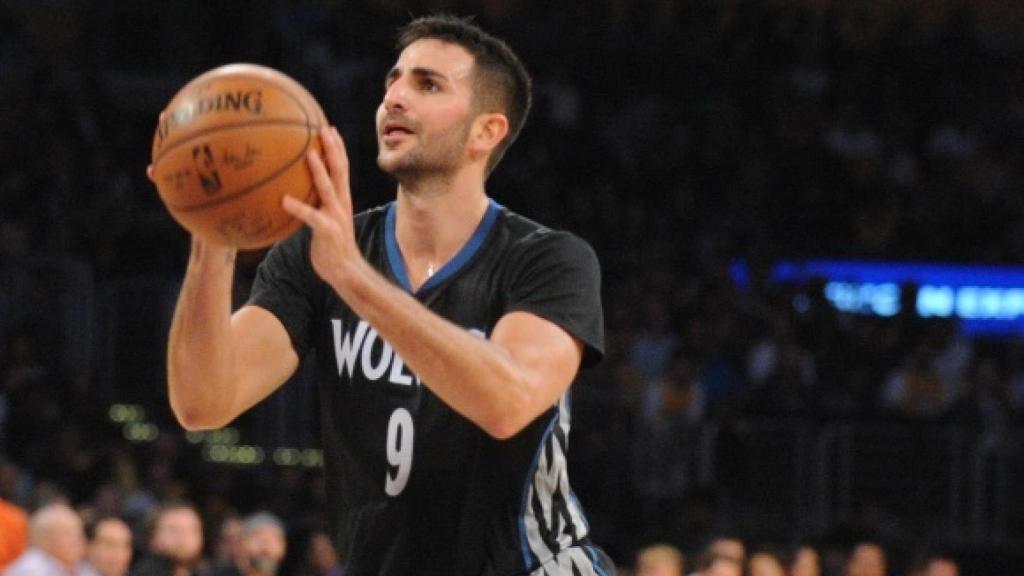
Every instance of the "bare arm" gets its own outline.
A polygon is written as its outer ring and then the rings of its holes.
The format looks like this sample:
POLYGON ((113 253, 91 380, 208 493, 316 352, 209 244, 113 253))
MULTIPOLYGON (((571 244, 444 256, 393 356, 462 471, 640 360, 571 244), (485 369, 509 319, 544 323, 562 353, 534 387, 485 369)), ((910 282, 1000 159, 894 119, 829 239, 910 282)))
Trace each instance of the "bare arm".
POLYGON ((362 265, 351 267, 332 278, 332 286, 352 309, 378 331, 402 357, 406 364, 445 403, 496 438, 507 438, 517 433, 554 404, 571 383, 577 372, 582 356, 582 344, 558 325, 529 313, 513 312, 502 317, 488 340, 480 338, 434 313, 362 261, 362 265))
POLYGON ((247 306, 231 315, 231 290, 235 253, 233 249, 194 240, 188 266, 171 325, 168 352, 168 383, 171 408, 182 426, 190 430, 220 428, 278 388, 298 367, 298 359, 286 331, 277 318, 262 308, 247 306))
POLYGON ((504 316, 495 327, 490 340, 480 339, 437 315, 378 273, 362 256, 354 240, 351 199, 348 186, 348 167, 343 144, 336 130, 322 134, 326 166, 315 151, 308 159, 323 204, 319 209, 286 197, 283 205, 288 212, 312 227, 311 260, 315 271, 359 316, 371 325, 387 340, 419 378, 445 403, 495 437, 506 438, 515 434, 552 406, 571 383, 580 365, 582 344, 558 325, 531 314, 518 311, 504 316))

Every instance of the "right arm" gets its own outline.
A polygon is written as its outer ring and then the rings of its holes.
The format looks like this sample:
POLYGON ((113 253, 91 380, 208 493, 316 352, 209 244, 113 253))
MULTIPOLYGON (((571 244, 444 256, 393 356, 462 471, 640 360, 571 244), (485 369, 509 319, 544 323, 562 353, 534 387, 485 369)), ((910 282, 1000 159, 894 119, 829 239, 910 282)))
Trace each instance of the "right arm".
POLYGON ((281 321, 270 312, 257 306, 245 306, 231 314, 231 293, 235 255, 234 249, 193 239, 188 266, 171 325, 168 349, 168 389, 171 408, 181 425, 188 430, 216 429, 226 425, 281 386, 298 368, 299 358, 281 321))

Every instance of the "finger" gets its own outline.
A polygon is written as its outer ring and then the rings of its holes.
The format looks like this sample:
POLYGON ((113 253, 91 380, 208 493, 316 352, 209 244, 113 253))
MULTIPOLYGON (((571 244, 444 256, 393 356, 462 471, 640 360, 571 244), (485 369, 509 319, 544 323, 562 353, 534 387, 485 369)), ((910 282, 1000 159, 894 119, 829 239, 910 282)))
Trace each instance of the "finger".
POLYGON ((351 201, 349 181, 349 161, 343 140, 337 128, 333 126, 321 132, 321 139, 325 152, 325 158, 335 189, 335 193, 344 209, 351 211, 351 201))
POLYGON ((334 185, 319 153, 314 150, 310 150, 307 154, 307 163, 309 167, 317 193, 324 208, 330 211, 337 211, 339 208, 334 189, 334 185))
POLYGON ((287 213, 303 222, 311 228, 316 229, 323 225, 327 221, 327 217, 320 211, 306 203, 291 196, 285 195, 282 200, 282 207, 287 213))

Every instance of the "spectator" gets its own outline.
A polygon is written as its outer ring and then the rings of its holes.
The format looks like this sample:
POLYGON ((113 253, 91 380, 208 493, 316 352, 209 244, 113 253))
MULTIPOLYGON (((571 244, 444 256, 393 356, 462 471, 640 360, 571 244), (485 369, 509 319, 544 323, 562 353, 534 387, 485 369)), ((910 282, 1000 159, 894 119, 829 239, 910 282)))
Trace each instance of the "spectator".
POLYGON ((81 519, 70 507, 62 503, 53 503, 42 507, 32 515, 29 528, 30 546, 5 572, 3 576, 96 576, 95 572, 83 562, 85 554, 85 535, 81 519))
POLYGON ((943 556, 939 555, 928 558, 925 563, 921 576, 959 576, 959 564, 952 558, 948 556, 943 556))
POLYGON ((666 544, 656 544, 643 549, 638 553, 636 563, 635 576, 681 576, 685 575, 684 566, 684 556, 676 547, 666 544))
POLYGON ((90 566, 101 576, 126 576, 129 570, 133 554, 132 542, 133 538, 130 528, 125 522, 118 518, 108 517, 99 520, 91 527, 87 549, 87 559, 90 566))
POLYGON ((241 527, 241 543, 233 564, 224 566, 211 572, 210 576, 276 576, 286 553, 286 535, 284 525, 280 519, 268 512, 258 512, 245 518, 241 527))
POLYGON ((788 562, 788 571, 791 576, 821 576, 822 573, 820 556, 814 547, 805 544, 796 548, 788 562))
POLYGON ((861 542, 855 546, 847 562, 845 572, 845 576, 887 576, 887 558, 884 549, 878 544, 874 542, 861 542))
POLYGON ((132 576, 192 576, 200 566, 203 540, 202 525, 198 512, 189 504, 178 501, 171 501, 163 505, 157 510, 153 519, 147 554, 132 571, 132 576))
POLYGON ((344 567, 327 532, 319 530, 312 533, 309 541, 308 560, 311 576, 344 576, 344 567))
POLYGON ((233 565, 235 559, 240 553, 242 538, 242 520, 236 515, 232 514, 224 518, 221 523, 219 529, 213 557, 211 561, 214 568, 218 569, 225 566, 233 565))
POLYGON ((768 550, 756 550, 750 557, 747 566, 747 576, 786 576, 787 572, 781 560, 777 554, 768 550))
POLYGON ((26 513, 19 507, 0 498, 0 572, 25 551, 28 545, 28 519, 26 513))

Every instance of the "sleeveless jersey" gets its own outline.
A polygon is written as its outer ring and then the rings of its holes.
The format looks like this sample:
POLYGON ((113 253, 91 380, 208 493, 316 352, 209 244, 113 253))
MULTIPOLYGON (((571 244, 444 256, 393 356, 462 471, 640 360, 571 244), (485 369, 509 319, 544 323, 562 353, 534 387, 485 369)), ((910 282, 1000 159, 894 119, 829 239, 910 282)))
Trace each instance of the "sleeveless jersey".
MULTIPOLYGON (((409 371, 402 359, 372 326, 361 320, 314 272, 309 255, 311 234, 308 228, 275 246, 259 266, 250 301, 279 317, 300 357, 315 349, 317 379, 322 401, 323 443, 329 519, 339 550, 346 555, 348 576, 409 575, 607 575, 615 570, 606 556, 589 542, 587 520, 570 486, 566 466, 570 422, 569 393, 518 434, 506 440, 497 440, 443 403, 409 371)), ((585 344, 583 364, 593 363, 604 353, 599 264, 590 246, 574 235, 545 228, 491 201, 483 219, 466 245, 413 294, 425 307, 484 339, 503 315, 513 311, 529 312, 557 324, 585 344)), ((357 214, 355 221, 356 239, 364 256, 375 268, 399 286, 411 291, 395 234, 395 203, 357 214)))

